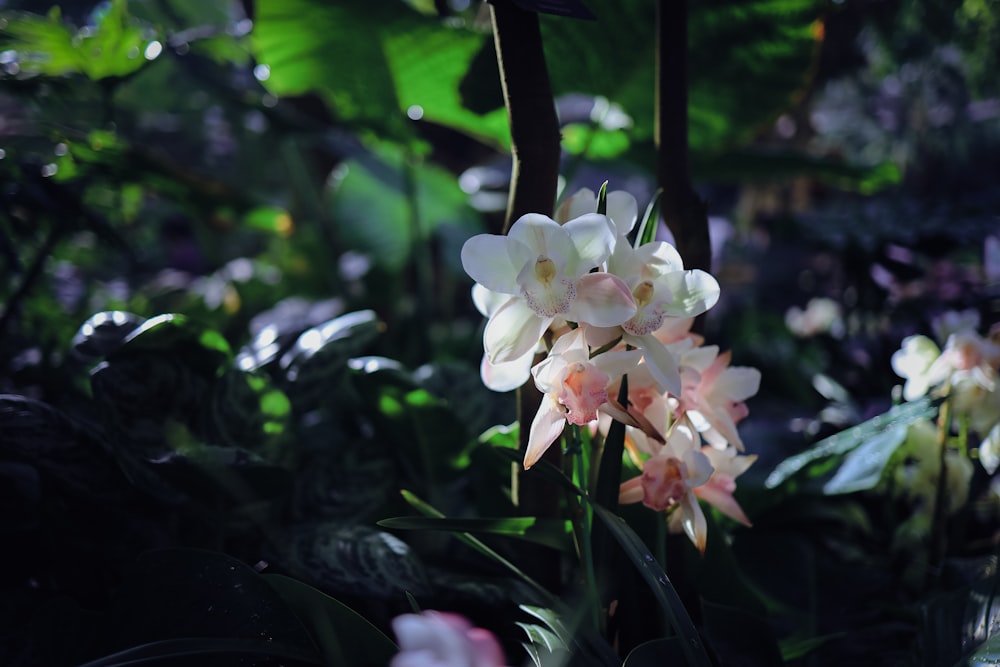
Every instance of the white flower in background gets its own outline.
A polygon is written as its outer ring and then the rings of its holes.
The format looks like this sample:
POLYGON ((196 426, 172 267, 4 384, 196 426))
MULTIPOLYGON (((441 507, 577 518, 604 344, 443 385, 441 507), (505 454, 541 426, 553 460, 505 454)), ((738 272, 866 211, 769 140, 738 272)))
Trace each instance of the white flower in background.
POLYGON ((827 298, 813 298, 807 304, 805 310, 794 305, 786 312, 785 319, 786 326, 794 335, 805 338, 827 333, 836 338, 843 337, 845 330, 840 305, 834 300, 827 298))
POLYGON ((496 637, 488 630, 475 627, 463 617, 456 614, 433 611, 425 611, 419 614, 405 614, 395 617, 391 622, 400 650, 390 663, 390 667, 503 667, 505 661, 502 649, 496 637))
POLYGON ((635 315, 636 306, 626 285, 616 276, 607 273, 590 271, 605 262, 614 247, 617 235, 607 216, 590 213, 561 224, 542 214, 525 214, 514 223, 506 236, 483 234, 472 237, 464 244, 461 255, 464 269, 477 282, 493 292, 509 295, 507 300, 491 313, 484 335, 484 346, 490 363, 495 364, 519 359, 535 348, 545 331, 558 316, 569 321, 605 326, 615 326, 635 315))
POLYGON ((903 339, 901 349, 892 354, 891 363, 894 373, 906 379, 903 391, 904 398, 908 401, 913 401, 927 394, 930 388, 944 381, 948 375, 946 369, 935 363, 940 355, 940 348, 929 338, 922 335, 914 335, 903 339))

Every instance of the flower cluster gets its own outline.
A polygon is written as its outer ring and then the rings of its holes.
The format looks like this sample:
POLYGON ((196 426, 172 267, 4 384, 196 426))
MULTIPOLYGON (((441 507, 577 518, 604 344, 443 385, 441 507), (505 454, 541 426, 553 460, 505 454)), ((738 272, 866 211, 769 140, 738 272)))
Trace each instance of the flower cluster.
POLYGON ((503 651, 497 638, 488 630, 474 626, 465 618, 457 614, 428 610, 418 614, 405 614, 395 617, 391 622, 400 650, 392 659, 389 667, 503 667, 505 663, 503 651))
POLYGON ((975 312, 962 313, 950 313, 939 320, 936 327, 945 343, 943 349, 927 336, 917 335, 904 339, 901 348, 892 356, 892 366, 895 372, 906 380, 903 389, 903 397, 909 401, 934 393, 945 395, 952 401, 953 416, 967 425, 969 431, 980 436, 979 460, 991 475, 1000 467, 1000 348, 1000 325, 994 325, 986 338, 978 334, 979 318, 975 312))
POLYGON ((531 424, 523 466, 529 469, 560 436, 566 424, 607 426, 612 418, 627 425, 627 448, 643 474, 622 484, 621 502, 639 502, 670 515, 671 527, 684 530, 699 549, 705 549, 706 523, 697 499, 704 499, 738 521, 749 523, 732 496, 736 479, 756 458, 745 455, 735 426, 747 413, 746 400, 757 392, 761 376, 756 369, 730 367, 730 356, 690 332, 692 319, 710 309, 719 299, 719 283, 706 271, 685 269, 676 248, 665 242, 629 243, 628 236, 636 224, 638 207, 634 197, 622 191, 607 194, 606 214, 598 214, 595 194, 585 188, 564 202, 554 218, 528 213, 513 224, 506 236, 482 234, 468 240, 462 250, 463 267, 475 281, 473 301, 488 320, 484 334, 483 382, 493 390, 508 391, 532 379, 544 398, 531 424), (628 375, 628 400, 622 405, 617 399, 621 378, 628 375))

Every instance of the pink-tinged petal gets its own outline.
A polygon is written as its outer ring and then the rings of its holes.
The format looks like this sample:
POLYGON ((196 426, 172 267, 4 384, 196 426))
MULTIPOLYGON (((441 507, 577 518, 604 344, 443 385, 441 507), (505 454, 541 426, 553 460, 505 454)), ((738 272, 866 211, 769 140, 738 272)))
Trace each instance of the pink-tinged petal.
POLYGON ((717 303, 720 295, 720 287, 715 278, 706 272, 699 270, 666 273, 656 280, 658 291, 663 284, 670 292, 673 298, 664 307, 664 314, 669 317, 678 317, 685 318, 694 317, 705 312, 717 303))
POLYGON ((619 504, 634 504, 642 501, 644 493, 642 485, 642 477, 638 476, 624 482, 620 485, 619 504))
POLYGON ((700 553, 704 553, 707 542, 707 522, 704 514, 693 492, 689 492, 681 502, 677 512, 680 516, 681 525, 684 531, 700 553))
POLYGON ((608 273, 598 272, 584 275, 576 281, 577 296, 566 315, 567 319, 600 327, 610 327, 619 325, 633 317, 636 312, 636 305, 628 286, 618 277, 608 273))
POLYGON ((759 389, 761 380, 761 373, 757 368, 749 367, 729 367, 722 372, 715 384, 712 391, 712 396, 723 396, 732 401, 739 402, 744 401, 756 395, 759 389))
POLYGON ((530 427, 529 440, 523 464, 525 469, 532 467, 552 444, 561 434, 566 422, 566 416, 565 409, 555 401, 550 393, 544 396, 530 427))
POLYGON ((569 234, 578 256, 579 263, 574 267, 567 266, 567 273, 575 269, 575 275, 581 275, 603 263, 610 255, 615 245, 617 237, 613 224, 606 216, 595 213, 590 213, 568 221, 563 227, 569 234))
POLYGON ((748 527, 752 525, 750 521, 734 497, 731 490, 727 490, 726 485, 721 485, 712 480, 709 483, 695 488, 694 493, 697 497, 707 502, 732 519, 748 527))
POLYGON ((586 424, 597 419, 597 409, 608 400, 607 387, 609 380, 609 376, 591 363, 577 362, 568 368, 562 382, 562 389, 558 396, 559 402, 567 408, 566 418, 570 423, 578 425, 586 424))
POLYGON ((490 363, 486 355, 484 355, 480 367, 481 379, 486 387, 497 392, 506 392, 514 390, 526 383, 531 377, 531 367, 535 354, 533 350, 520 357, 511 361, 494 364, 490 363))
POLYGON ((707 483, 712 476, 715 470, 710 459, 701 451, 697 449, 691 449, 683 453, 682 459, 687 469, 687 474, 686 481, 689 488, 694 488, 707 483))
MULTIPOLYGON (((713 429, 717 431, 727 443, 733 445, 737 450, 742 452, 745 448, 736 426, 724 407, 707 406, 709 409, 703 410, 703 414, 707 419, 713 429)), ((714 446, 719 447, 714 443, 710 443, 714 446)))
POLYGON ((563 261, 576 264, 577 256, 568 232, 554 220, 542 214, 531 213, 521 216, 511 227, 506 238, 517 244, 509 251, 515 264, 520 268, 527 262, 534 262, 539 255, 561 259, 560 265, 563 261))
POLYGON ((491 363, 496 364, 515 360, 534 350, 552 318, 539 318, 523 300, 517 297, 512 297, 492 314, 486 326, 484 333, 484 347, 491 363))
POLYGON ((508 294, 515 294, 519 292, 516 277, 521 267, 520 265, 515 266, 508 252, 508 241, 506 237, 487 234, 482 234, 469 238, 463 246, 461 253, 462 265, 467 274, 476 282, 493 291, 508 294))
POLYGON ((673 353, 652 334, 641 336, 625 335, 624 340, 628 343, 643 350, 645 362, 651 375, 661 389, 677 396, 681 395, 682 385, 678 362, 673 353))

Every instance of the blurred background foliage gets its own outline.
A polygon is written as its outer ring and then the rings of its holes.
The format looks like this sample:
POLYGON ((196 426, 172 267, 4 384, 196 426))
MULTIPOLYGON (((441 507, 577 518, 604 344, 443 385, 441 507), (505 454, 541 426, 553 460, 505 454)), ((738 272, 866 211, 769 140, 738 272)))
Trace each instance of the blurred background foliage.
MULTIPOLYGON (((480 433, 515 419, 513 397, 489 393, 478 380, 482 319, 472 306, 458 250, 471 234, 500 230, 510 173, 509 135, 487 15, 479 4, 458 1, 154 0, 55 3, 7 0, 0 14, 0 432, 3 541, 4 634, 27 633, 29 646, 0 653, 3 664, 78 664, 160 636, 152 602, 163 590, 130 593, 122 575, 149 548, 196 547, 217 552, 182 552, 138 565, 180 585, 201 567, 226 567, 221 553, 309 583, 380 622, 408 608, 402 592, 500 625, 534 594, 524 584, 442 533, 393 533, 374 522, 409 511, 397 490, 407 488, 450 516, 511 516, 509 462, 489 450, 510 444, 509 432, 480 433)), ((875 646, 889 664, 955 663, 969 647, 948 633, 972 612, 991 614, 994 591, 977 589, 985 608, 962 596, 920 608, 934 591, 901 591, 886 554, 890 532, 869 495, 791 497, 762 487, 773 467, 819 439, 887 410, 895 384, 888 359, 904 335, 930 329, 932 318, 950 309, 976 309, 986 326, 1000 319, 996 237, 1000 204, 1000 6, 993 0, 707 0, 690 6, 690 138, 694 177, 709 206, 722 300, 707 320, 707 337, 763 371, 764 384, 742 438, 760 458, 740 492, 755 529, 732 528, 702 563, 671 542, 708 634, 734 618, 711 604, 763 605, 790 664, 865 664, 875 646)), ((595 22, 543 14, 542 31, 563 134, 563 192, 609 183, 646 203, 653 190, 653 2, 587 0, 595 22)), ((309 663, 336 654, 336 637, 303 639, 287 627, 286 643, 304 649, 274 658, 309 663)), ((954 583, 977 582, 996 536, 986 531, 955 567, 954 583)), ((331 602, 272 579, 290 609, 342 613, 331 602)), ((983 531, 999 514, 982 478, 976 524, 983 531)))

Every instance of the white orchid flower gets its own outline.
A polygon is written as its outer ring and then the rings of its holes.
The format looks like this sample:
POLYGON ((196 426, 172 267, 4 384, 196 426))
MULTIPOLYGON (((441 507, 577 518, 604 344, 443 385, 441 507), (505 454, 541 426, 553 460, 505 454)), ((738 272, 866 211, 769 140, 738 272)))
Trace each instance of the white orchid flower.
POLYGON ((508 299, 491 314, 484 333, 484 346, 490 363, 495 364, 517 360, 535 348, 545 331, 557 317, 598 326, 615 326, 631 318, 637 310, 628 288, 619 277, 603 272, 590 273, 606 260, 615 246, 616 236, 608 217, 594 213, 575 218, 562 225, 542 214, 525 214, 514 223, 506 236, 483 234, 472 237, 464 245, 461 253, 464 270, 477 282, 493 292, 509 295, 508 299))

